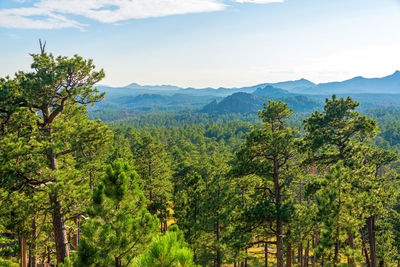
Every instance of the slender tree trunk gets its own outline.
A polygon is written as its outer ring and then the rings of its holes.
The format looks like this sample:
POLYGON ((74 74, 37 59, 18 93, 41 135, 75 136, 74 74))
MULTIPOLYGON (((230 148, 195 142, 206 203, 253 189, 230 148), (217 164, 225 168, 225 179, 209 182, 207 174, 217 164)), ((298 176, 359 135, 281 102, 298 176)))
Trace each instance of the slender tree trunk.
POLYGON ((366 266, 368 267, 372 266, 370 265, 370 261, 368 253, 366 246, 364 231, 361 228, 360 232, 361 234, 361 238, 362 244, 361 242, 362 248, 362 253, 365 257, 366 266))
POLYGON ((264 245, 264 258, 265 262, 264 266, 267 267, 268 267, 268 242, 265 242, 264 245))
POLYGON ((307 246, 305 251, 305 255, 304 266, 307 267, 308 267, 309 259, 309 250, 310 246, 309 244, 309 240, 307 240, 307 246))
POLYGON ((19 240, 20 252, 20 266, 23 267, 27 267, 27 257, 26 244, 26 240, 24 236, 19 236, 19 240))
POLYGON ((36 239, 37 233, 36 220, 37 219, 33 218, 32 223, 32 232, 31 243, 29 247, 29 266, 32 267, 37 267, 36 249, 37 247, 36 239))
POLYGON ((277 267, 282 267, 284 266, 283 253, 283 242, 282 227, 282 223, 280 219, 278 219, 276 220, 277 228, 277 263, 277 267))
POLYGON ((303 267, 303 243, 301 240, 298 248, 298 262, 300 267, 303 267))
POLYGON ((287 258, 286 261, 286 267, 291 267, 292 265, 292 244, 291 242, 287 242, 286 247, 287 258))
MULTIPOLYGON (((348 235, 348 242, 351 249, 354 250, 354 241, 353 232, 352 234, 349 230, 348 235)), ((348 265, 351 266, 355 266, 355 262, 353 258, 354 257, 348 257, 348 265)))
MULTIPOLYGON (((283 244, 283 229, 282 222, 280 218, 276 218, 276 245, 277 251, 276 255, 277 259, 277 267, 283 267, 284 265, 283 244)), ((275 200, 276 212, 279 213, 280 211, 281 201, 281 197, 279 181, 279 165, 278 161, 275 157, 274 160, 274 167, 273 176, 274 182, 275 200)))
POLYGON ((367 220, 369 244, 370 250, 369 257, 370 255, 370 267, 376 267, 376 249, 375 230, 375 216, 372 216, 367 219, 367 220))
POLYGON ((316 267, 316 262, 315 249, 317 245, 317 239, 316 235, 313 235, 312 240, 313 255, 312 260, 312 267, 316 267))
POLYGON ((339 235, 340 233, 339 226, 337 226, 336 229, 335 245, 334 252, 334 262, 333 266, 335 267, 338 266, 339 260, 339 245, 340 247, 339 240, 339 235))
POLYGON ((379 262, 379 267, 384 267, 385 266, 384 261, 384 259, 381 259, 379 262))
POLYGON ((115 257, 115 267, 121 267, 121 259, 119 257, 115 257))
POLYGON ((296 262, 295 255, 295 251, 293 248, 291 254, 292 252, 292 264, 295 264, 296 262))
POLYGON ((80 225, 79 218, 76 218, 75 221, 76 226, 76 230, 74 234, 74 249, 76 250, 78 249, 79 241, 80 229, 80 225))
POLYGON ((92 172, 90 169, 89 174, 89 183, 90 189, 92 192, 94 187, 93 176, 92 172))

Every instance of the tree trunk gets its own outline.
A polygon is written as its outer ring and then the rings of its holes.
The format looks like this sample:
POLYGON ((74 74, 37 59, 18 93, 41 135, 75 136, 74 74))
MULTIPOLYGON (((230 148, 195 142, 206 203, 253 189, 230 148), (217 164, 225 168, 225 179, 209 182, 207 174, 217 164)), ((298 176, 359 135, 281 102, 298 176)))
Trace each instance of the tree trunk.
MULTIPOLYGON (((283 244, 283 228, 281 219, 278 217, 276 220, 276 245, 277 251, 276 255, 277 261, 277 267, 283 267, 284 265, 283 244)), ((275 201, 275 205, 277 214, 281 213, 280 212, 281 201, 281 197, 279 181, 279 165, 278 160, 275 156, 274 161, 274 166, 273 177, 274 181, 275 201)))
POLYGON ((379 267, 384 267, 385 266, 384 261, 384 259, 381 259, 379 262, 379 267))
POLYGON ((26 241, 25 237, 21 236, 19 236, 20 255, 20 266, 23 267, 27 267, 27 256, 26 245, 26 241))
POLYGON ((366 266, 369 267, 371 266, 370 263, 368 252, 366 247, 364 231, 361 228, 360 232, 361 234, 361 238, 362 244, 361 242, 362 248, 362 253, 365 257, 366 266))
MULTIPOLYGON (((50 203, 52 208, 53 232, 56 245, 57 264, 64 263, 64 259, 69 257, 69 252, 68 243, 65 226, 65 221, 62 214, 62 208, 56 193, 50 193, 50 203)), ((56 172, 58 169, 58 164, 56 154, 53 148, 50 148, 47 153, 47 157, 49 161, 49 166, 52 171, 56 172)), ((51 143, 55 143, 52 137, 52 130, 49 124, 47 131, 51 143)), ((44 112, 45 122, 49 117, 51 113, 49 106, 44 112)))
POLYGON ((52 207, 52 215, 53 227, 54 237, 56 246, 57 264, 64 263, 64 259, 69 257, 69 253, 68 242, 65 225, 65 220, 61 210, 61 206, 57 199, 57 195, 50 195, 50 199, 52 207))
POLYGON ((287 258, 286 261, 286 267, 291 267, 292 265, 292 246, 291 242, 287 242, 286 247, 287 258))
POLYGON ((313 255, 312 260, 312 267, 316 267, 316 262, 315 249, 317 245, 317 239, 316 235, 313 235, 312 240, 313 255))
POLYGON ((79 243, 80 226, 80 223, 78 218, 76 218, 75 221, 76 226, 76 230, 74 234, 74 249, 77 251, 79 243))
POLYGON ((307 246, 305 252, 304 266, 307 267, 308 267, 309 259, 309 246, 310 248, 309 244, 309 240, 307 240, 307 246))
POLYGON ((303 244, 301 240, 298 248, 298 262, 300 267, 303 267, 303 244))
POLYGON ((264 245, 264 258, 265 262, 264 266, 267 267, 268 267, 268 242, 265 242, 264 245))
POLYGON ((277 251, 277 267, 282 267, 284 266, 283 251, 283 244, 282 227, 282 223, 280 219, 278 219, 276 220, 277 228, 277 235, 276 233, 277 239, 277 247, 276 245, 277 251))
POLYGON ((292 264, 295 264, 296 262, 295 254, 295 250, 293 248, 292 251, 292 264))
MULTIPOLYGON (((353 232, 352 234, 349 230, 348 235, 348 242, 351 249, 354 250, 354 243, 353 232)), ((352 257, 348 257, 348 265, 351 266, 355 266, 355 262, 353 258, 352 257)))
POLYGON ((335 245, 334 252, 334 261, 333 265, 334 267, 338 266, 339 260, 339 245, 340 247, 339 241, 340 243, 339 239, 340 229, 339 231, 339 226, 337 226, 336 229, 335 245))
POLYGON ((37 248, 36 237, 37 233, 36 224, 36 220, 37 219, 33 218, 32 223, 32 232, 31 243, 29 247, 29 266, 32 267, 37 267, 36 248, 37 248))
POLYGON ((367 219, 367 221, 369 242, 370 252, 369 254, 370 258, 370 267, 376 267, 376 250, 375 231, 375 216, 372 216, 367 219))
POLYGON ((115 257, 115 267, 121 267, 121 259, 119 257, 115 257))

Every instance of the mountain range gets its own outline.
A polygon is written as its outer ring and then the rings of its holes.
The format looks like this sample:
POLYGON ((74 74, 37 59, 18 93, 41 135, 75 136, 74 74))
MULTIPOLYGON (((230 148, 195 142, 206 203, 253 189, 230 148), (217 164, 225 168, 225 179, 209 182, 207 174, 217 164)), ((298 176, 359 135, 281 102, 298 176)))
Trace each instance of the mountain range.
POLYGON ((295 111, 311 111, 317 108, 317 103, 322 104, 325 98, 335 94, 346 97, 350 96, 360 102, 363 108, 384 107, 400 108, 400 70, 381 78, 365 78, 360 76, 340 82, 332 82, 316 84, 306 79, 273 83, 264 83, 252 86, 229 88, 186 88, 170 85, 141 85, 134 83, 124 87, 114 87, 98 85, 100 91, 106 92, 106 98, 95 107, 101 109, 107 108, 112 109, 132 109, 154 110, 161 109, 192 108, 199 109, 204 112, 254 112, 262 108, 262 103, 269 99, 286 101, 295 108, 295 111))

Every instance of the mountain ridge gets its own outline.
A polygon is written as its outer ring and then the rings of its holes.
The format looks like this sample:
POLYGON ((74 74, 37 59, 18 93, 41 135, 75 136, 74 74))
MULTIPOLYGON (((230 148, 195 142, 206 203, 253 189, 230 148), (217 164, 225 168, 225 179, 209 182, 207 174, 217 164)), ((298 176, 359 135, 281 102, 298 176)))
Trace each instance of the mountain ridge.
POLYGON ((208 87, 204 88, 182 87, 171 85, 141 85, 136 83, 132 83, 126 86, 119 87, 115 87, 103 85, 97 85, 101 92, 106 92, 107 98, 112 98, 116 95, 123 96, 131 96, 149 93, 153 94, 172 95, 178 93, 182 93, 199 96, 212 95, 223 97, 238 92, 254 93, 257 89, 269 86, 289 91, 290 93, 312 95, 350 94, 371 93, 400 94, 400 71, 396 70, 395 72, 389 75, 378 78, 366 78, 362 76, 357 76, 346 80, 321 83, 316 84, 304 78, 287 81, 271 83, 263 83, 255 85, 239 87, 222 87, 216 88, 208 87))

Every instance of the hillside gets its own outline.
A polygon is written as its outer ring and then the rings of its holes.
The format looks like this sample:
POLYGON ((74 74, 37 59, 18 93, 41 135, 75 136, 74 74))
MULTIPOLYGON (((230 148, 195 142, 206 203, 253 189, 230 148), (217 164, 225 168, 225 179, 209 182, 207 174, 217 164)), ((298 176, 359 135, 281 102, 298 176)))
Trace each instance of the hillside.
POLYGON ((240 92, 241 93, 236 93, 223 99, 222 101, 218 102, 214 100, 203 108, 200 112, 209 113, 217 113, 221 114, 234 113, 256 113, 262 108, 263 104, 268 102, 268 100, 281 101, 288 103, 290 109, 291 107, 296 112, 309 112, 313 111, 322 105, 316 101, 304 96, 273 97, 262 96, 258 96, 253 94, 244 93, 240 92))
POLYGON ((200 89, 186 88, 170 85, 141 85, 134 83, 124 87, 113 87, 98 85, 100 91, 106 92, 106 97, 101 103, 97 103, 94 109, 130 110, 146 110, 180 108, 202 109, 203 112, 224 112, 253 113, 266 99, 262 98, 286 98, 299 110, 313 110, 315 102, 320 103, 333 94, 345 97, 349 95, 361 103, 362 108, 400 108, 400 70, 381 78, 373 78, 355 77, 346 81, 315 84, 308 80, 303 79, 273 83, 264 83, 253 86, 227 88, 223 87, 217 88, 204 88, 200 89), (299 98, 299 96, 307 96, 308 98, 299 98))

